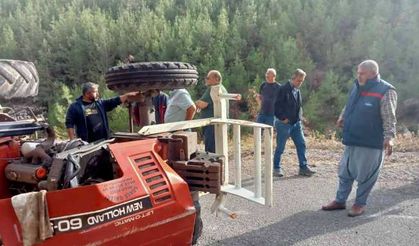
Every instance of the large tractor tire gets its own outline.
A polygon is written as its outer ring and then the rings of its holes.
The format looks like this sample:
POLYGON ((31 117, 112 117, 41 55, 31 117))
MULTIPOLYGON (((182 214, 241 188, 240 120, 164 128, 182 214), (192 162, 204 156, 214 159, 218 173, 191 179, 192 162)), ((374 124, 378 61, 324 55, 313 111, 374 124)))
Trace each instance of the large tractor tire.
POLYGON ((141 91, 143 92, 154 89, 161 90, 167 90, 183 88, 196 84, 198 79, 198 74, 196 67, 187 63, 177 62, 144 62, 140 63, 127 64, 120 66, 116 66, 109 69, 105 77, 108 88, 121 94, 131 91, 141 91))
POLYGON ((37 71, 33 63, 31 62, 15 60, 0 60, 0 98, 8 99, 17 98, 23 98, 36 96, 38 93, 39 83, 39 79, 37 71))

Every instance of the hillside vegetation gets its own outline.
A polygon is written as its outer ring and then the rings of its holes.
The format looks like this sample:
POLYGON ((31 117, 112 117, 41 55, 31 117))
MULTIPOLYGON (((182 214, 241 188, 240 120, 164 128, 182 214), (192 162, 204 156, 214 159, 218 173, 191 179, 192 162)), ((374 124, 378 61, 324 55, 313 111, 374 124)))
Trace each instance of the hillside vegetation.
MULTIPOLYGON (((322 132, 331 128, 346 99, 347 92, 354 78, 355 67, 362 60, 368 58, 377 60, 381 67, 381 77, 393 83, 398 89, 400 106, 408 99, 418 98, 419 91, 416 73, 419 69, 419 2, 415 0, 390 1, 386 0, 249 0, 238 1, 228 0, 63 0, 0 0, 0 55, 2 59, 21 59, 35 62, 40 74, 41 84, 39 100, 48 107, 49 119, 58 127, 62 127, 64 114, 68 104, 80 94, 79 85, 86 81, 94 81, 103 84, 104 75, 108 68, 121 63, 128 54, 134 55, 137 61, 173 60, 188 62, 197 66, 201 77, 200 83, 190 90, 195 100, 204 91, 203 78, 209 69, 219 69, 224 77, 224 84, 229 91, 241 93, 248 99, 233 105, 233 117, 248 119, 254 118, 254 98, 251 92, 258 88, 268 67, 276 67, 278 74, 277 79, 281 82, 286 81, 294 69, 302 68, 309 74, 303 89, 305 114, 310 128, 322 132)), ((121 108, 111 116, 114 130, 126 127, 126 115, 121 108)), ((102 86, 103 96, 114 95, 102 86)), ((417 123, 413 122, 410 126, 414 129, 417 123)), ((407 114, 406 122, 411 122, 407 114)))

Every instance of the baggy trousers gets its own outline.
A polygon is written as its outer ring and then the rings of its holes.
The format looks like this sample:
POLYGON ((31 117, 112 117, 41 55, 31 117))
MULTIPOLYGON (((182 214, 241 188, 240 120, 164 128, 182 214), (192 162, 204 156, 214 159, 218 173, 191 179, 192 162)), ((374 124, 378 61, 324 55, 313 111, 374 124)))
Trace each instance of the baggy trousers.
POLYGON ((336 202, 341 203, 345 203, 352 189, 353 182, 356 180, 358 184, 356 195, 355 204, 361 206, 366 205, 368 196, 377 180, 384 158, 384 150, 365 147, 353 146, 345 146, 343 156, 340 162, 338 174, 339 178, 339 183, 336 198, 336 202))

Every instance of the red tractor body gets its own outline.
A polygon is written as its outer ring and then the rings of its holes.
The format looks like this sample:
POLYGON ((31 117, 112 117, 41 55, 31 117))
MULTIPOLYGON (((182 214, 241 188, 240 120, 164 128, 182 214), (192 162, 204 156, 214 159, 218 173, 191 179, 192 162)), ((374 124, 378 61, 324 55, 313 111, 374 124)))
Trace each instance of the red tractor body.
MULTIPOLYGON (((120 176, 115 179, 95 184, 47 192, 46 196, 50 221, 54 231, 54 236, 42 242, 42 245, 169 245, 191 245, 195 216, 195 211, 188 187, 184 180, 175 173, 155 151, 159 144, 158 139, 146 139, 110 144, 108 145, 111 155, 115 158, 118 171, 120 176)), ((10 193, 7 188, 9 181, 5 178, 4 171, 8 158, 20 158, 19 143, 10 137, 0 139, 0 198, 0 233, 3 244, 8 246, 22 245, 22 236, 21 227, 12 206, 10 193)))

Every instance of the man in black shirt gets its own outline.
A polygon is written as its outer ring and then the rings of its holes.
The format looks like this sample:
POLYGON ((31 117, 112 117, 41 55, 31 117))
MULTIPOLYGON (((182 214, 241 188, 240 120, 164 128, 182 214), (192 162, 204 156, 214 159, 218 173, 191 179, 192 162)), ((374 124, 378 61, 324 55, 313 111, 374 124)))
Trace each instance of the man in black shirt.
POLYGON ((69 139, 74 139, 76 136, 87 142, 91 142, 103 139, 108 139, 110 135, 110 131, 107 117, 107 113, 115 108, 119 105, 126 102, 128 98, 137 96, 140 92, 132 92, 109 99, 99 99, 98 86, 99 85, 89 82, 82 85, 82 95, 73 103, 68 108, 65 122, 69 139))
POLYGON ((266 76, 266 81, 262 83, 260 87, 260 91, 258 95, 258 99, 261 104, 261 110, 257 118, 257 122, 274 126, 274 108, 276 99, 280 86, 280 84, 275 81, 276 76, 276 72, 274 68, 270 68, 266 70, 265 78, 266 76))
POLYGON ((100 139, 106 139, 107 137, 107 131, 104 126, 102 118, 97 108, 95 101, 91 102, 82 101, 82 103, 84 107, 84 115, 86 120, 88 133, 88 142, 93 142, 100 139))

